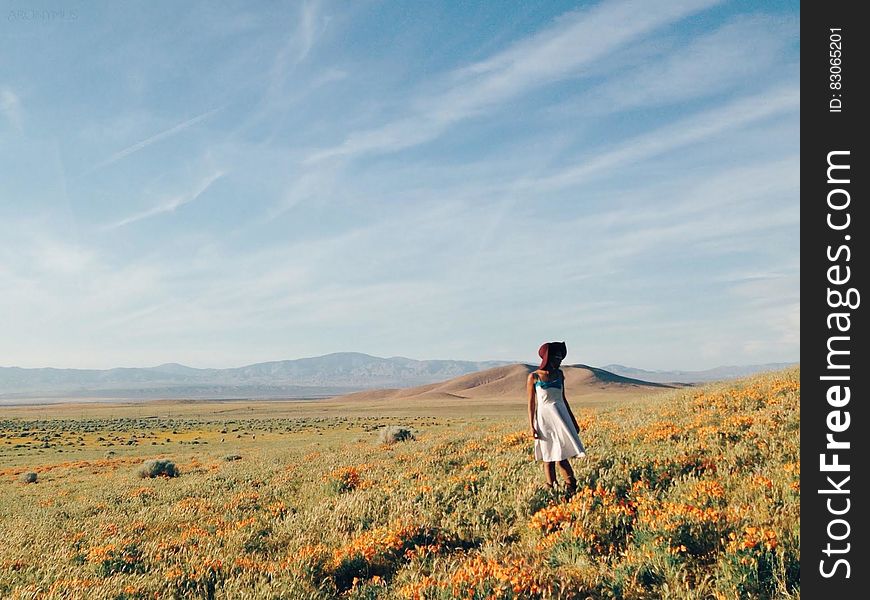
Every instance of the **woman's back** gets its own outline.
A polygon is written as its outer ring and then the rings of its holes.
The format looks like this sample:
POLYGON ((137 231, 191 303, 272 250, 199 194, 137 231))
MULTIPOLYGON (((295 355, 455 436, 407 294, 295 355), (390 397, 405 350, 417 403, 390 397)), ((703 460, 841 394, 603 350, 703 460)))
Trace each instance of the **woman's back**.
POLYGON ((563 399, 563 385, 564 379, 561 370, 556 370, 552 372, 539 370, 535 372, 535 388, 537 400, 542 403, 545 402, 549 403, 558 402, 563 399))

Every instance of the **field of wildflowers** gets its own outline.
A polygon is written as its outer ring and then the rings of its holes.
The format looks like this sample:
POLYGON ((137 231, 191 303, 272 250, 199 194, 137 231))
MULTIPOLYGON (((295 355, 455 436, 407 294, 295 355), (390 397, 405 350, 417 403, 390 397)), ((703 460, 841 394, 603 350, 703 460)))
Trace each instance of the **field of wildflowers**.
MULTIPOLYGON (((168 454, 150 443, 100 458, 75 460, 47 451, 0 470, 0 598, 104 598, 123 600, 162 598, 268 599, 283 598, 401 598, 406 599, 585 598, 798 598, 800 541, 799 371, 795 369, 731 383, 668 392, 637 403, 594 411, 575 408, 589 456, 574 461, 579 491, 572 497, 544 488, 540 463, 535 463, 522 409, 513 418, 450 420, 434 416, 414 428, 414 438, 382 444, 375 429, 345 420, 332 425, 351 434, 327 438, 309 426, 281 432, 280 420, 262 422, 257 441, 238 447, 225 429, 195 436, 211 443, 168 454), (174 459, 177 477, 139 478, 136 473, 144 459, 174 459), (27 471, 39 474, 32 484, 20 479, 27 471)), ((26 422, 2 420, 2 438, 20 445, 26 422)), ((162 441, 170 433, 145 431, 138 438, 162 441)), ((94 425, 87 440, 108 437, 94 425)), ((55 430, 75 433, 72 422, 63 422, 55 430)), ((183 424, 174 423, 174 432, 181 437, 183 424)))

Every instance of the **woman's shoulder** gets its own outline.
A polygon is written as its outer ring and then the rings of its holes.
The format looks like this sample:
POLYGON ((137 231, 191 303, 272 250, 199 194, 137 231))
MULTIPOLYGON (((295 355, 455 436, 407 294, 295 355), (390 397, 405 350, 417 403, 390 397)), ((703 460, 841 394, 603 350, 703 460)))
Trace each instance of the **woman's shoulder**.
POLYGON ((563 378, 563 374, 561 369, 557 369, 551 372, 549 371, 538 369, 529 374, 531 378, 545 382, 553 380, 557 380, 563 378))
POLYGON ((532 371, 529 375, 529 379, 536 381, 546 380, 548 376, 548 372, 544 370, 539 369, 532 371))

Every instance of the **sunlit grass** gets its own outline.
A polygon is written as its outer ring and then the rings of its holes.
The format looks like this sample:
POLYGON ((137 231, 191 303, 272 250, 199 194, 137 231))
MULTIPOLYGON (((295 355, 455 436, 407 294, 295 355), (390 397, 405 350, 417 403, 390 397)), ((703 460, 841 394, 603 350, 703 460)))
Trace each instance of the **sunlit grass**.
POLYGON ((131 417, 52 420, 0 419, 0 536, 0 597, 23 598, 547 598, 775 598, 799 596, 799 371, 793 370, 730 384, 683 390, 602 411, 575 407, 590 458, 574 462, 580 490, 573 498, 543 489, 541 466, 533 461, 523 413, 487 418, 364 416, 146 419, 131 417), (136 472, 145 458, 174 461, 181 476, 140 479, 136 472), (383 446, 378 440, 380 428, 390 425, 411 428, 415 438, 383 446), (29 470, 38 473, 37 483, 22 483, 18 477, 29 470))

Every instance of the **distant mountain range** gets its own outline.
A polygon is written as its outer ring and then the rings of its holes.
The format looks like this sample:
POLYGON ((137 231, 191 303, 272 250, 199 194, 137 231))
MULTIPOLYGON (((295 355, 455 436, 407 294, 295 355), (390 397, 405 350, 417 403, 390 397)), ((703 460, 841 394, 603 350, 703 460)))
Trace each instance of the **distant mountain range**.
MULTIPOLYGON (((440 382, 498 367, 518 364, 511 361, 416 360, 400 357, 383 358, 355 352, 344 352, 302 359, 267 362, 226 369, 197 369, 174 363, 145 368, 117 368, 102 370, 0 367, 0 405, 41 400, 86 398, 107 399, 209 398, 214 399, 241 398, 315 398, 336 396, 360 391, 389 388, 408 388, 440 382)), ((704 371, 649 371, 618 365, 607 365, 603 370, 624 377, 651 383, 693 383, 740 377, 762 371, 786 368, 789 362, 737 367, 721 367, 704 371)))
POLYGON ((797 363, 768 363, 755 365, 737 366, 723 366, 701 371, 652 371, 634 368, 616 364, 605 365, 602 369, 623 376, 650 382, 663 383, 699 383, 740 378, 762 372, 779 370, 799 364, 797 363))
POLYGON ((503 361, 416 360, 400 357, 382 358, 360 353, 344 352, 309 358, 260 363, 229 369, 197 369, 174 363, 145 368, 117 368, 102 370, 0 367, 0 402, 11 399, 90 398, 306 398, 326 397, 368 389, 416 386, 445 380, 483 370, 514 363, 503 361))

